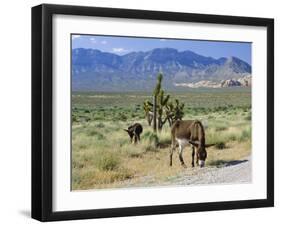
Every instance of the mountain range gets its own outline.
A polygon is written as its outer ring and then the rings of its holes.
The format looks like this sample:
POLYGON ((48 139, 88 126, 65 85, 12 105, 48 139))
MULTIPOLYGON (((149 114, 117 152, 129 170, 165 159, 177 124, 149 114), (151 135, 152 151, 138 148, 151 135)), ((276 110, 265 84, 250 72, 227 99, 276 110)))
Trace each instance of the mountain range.
POLYGON ((90 49, 78 48, 72 50, 72 86, 73 90, 117 91, 146 90, 151 90, 155 85, 156 78, 159 72, 163 73, 163 86, 167 89, 175 89, 180 86, 177 84, 196 83, 203 81, 208 81, 217 82, 230 79, 240 79, 251 74, 251 66, 244 61, 236 57, 231 57, 227 58, 223 57, 217 59, 210 57, 203 56, 189 50, 181 51, 171 48, 158 48, 147 51, 131 52, 121 56, 113 53, 105 52, 95 49, 90 49))

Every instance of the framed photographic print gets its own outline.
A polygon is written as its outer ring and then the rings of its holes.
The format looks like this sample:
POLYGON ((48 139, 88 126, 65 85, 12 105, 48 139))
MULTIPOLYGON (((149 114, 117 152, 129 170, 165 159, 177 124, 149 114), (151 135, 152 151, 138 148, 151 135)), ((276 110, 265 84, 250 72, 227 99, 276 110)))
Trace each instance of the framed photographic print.
POLYGON ((127 216, 246 208, 269 207, 274 206, 274 19, 152 11, 43 4, 32 8, 32 217, 41 221, 46 221, 127 216))

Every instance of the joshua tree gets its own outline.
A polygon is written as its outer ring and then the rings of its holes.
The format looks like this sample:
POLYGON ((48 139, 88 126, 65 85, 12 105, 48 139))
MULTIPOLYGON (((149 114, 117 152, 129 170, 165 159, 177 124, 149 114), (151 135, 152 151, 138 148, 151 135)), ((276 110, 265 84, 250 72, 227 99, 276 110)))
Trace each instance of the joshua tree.
POLYGON ((161 90, 161 85, 162 87, 161 83, 162 83, 163 76, 160 72, 157 77, 157 83, 153 93, 153 128, 154 132, 157 132, 157 104, 158 104, 157 101, 158 98, 157 98, 161 90))
POLYGON ((178 99, 174 99, 176 100, 173 102, 169 102, 166 106, 166 116, 170 126, 177 120, 182 120, 182 119, 184 115, 184 104, 182 103, 180 104, 178 99))
POLYGON ((178 99, 175 99, 175 105, 173 118, 173 122, 177 120, 182 120, 182 119, 184 115, 184 110, 183 112, 184 106, 184 104, 182 103, 180 104, 178 99))
POLYGON ((166 111, 166 116, 170 127, 171 127, 173 123, 174 109, 175 108, 173 102, 171 101, 172 102, 168 102, 166 106, 166 110, 165 113, 166 111))
POLYGON ((177 99, 173 102, 168 100, 170 100, 170 95, 165 95, 165 93, 163 89, 162 88, 162 83, 163 75, 160 73, 157 78, 157 83, 154 90, 153 95, 153 103, 149 102, 150 101, 145 101, 143 105, 143 108, 145 112, 148 123, 150 126, 152 122, 152 124, 154 132, 161 131, 163 127, 163 126, 168 120, 170 127, 174 121, 178 119, 180 119, 181 120, 184 114, 183 112, 184 104, 180 104, 178 99, 177 99))
POLYGON ((163 126, 166 122, 168 118, 167 119, 167 115, 164 115, 165 111, 165 107, 166 107, 170 97, 170 95, 164 95, 164 90, 163 92, 162 88, 158 95, 157 101, 158 105, 157 104, 158 121, 158 131, 161 131, 163 126))
POLYGON ((148 100, 144 102, 143 105, 143 109, 144 109, 148 124, 149 124, 150 127, 153 119, 153 111, 152 113, 153 104, 149 101, 148 100))

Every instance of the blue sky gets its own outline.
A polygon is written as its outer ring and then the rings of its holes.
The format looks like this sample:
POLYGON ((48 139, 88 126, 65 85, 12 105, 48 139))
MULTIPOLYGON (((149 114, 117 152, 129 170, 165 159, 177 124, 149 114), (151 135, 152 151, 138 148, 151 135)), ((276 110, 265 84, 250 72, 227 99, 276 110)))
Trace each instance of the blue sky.
POLYGON ((191 40, 166 39, 164 38, 141 38, 129 37, 107 36, 85 35, 72 35, 72 49, 79 48, 88 48, 101 50, 101 51, 114 53, 119 55, 123 55, 135 51, 148 51, 155 48, 164 48, 168 47, 177 49, 179 51, 189 50, 201 55, 205 56, 209 56, 217 59, 221 57, 227 57, 234 56, 239 58, 245 61, 251 65, 251 43, 233 42, 213 41, 191 40))

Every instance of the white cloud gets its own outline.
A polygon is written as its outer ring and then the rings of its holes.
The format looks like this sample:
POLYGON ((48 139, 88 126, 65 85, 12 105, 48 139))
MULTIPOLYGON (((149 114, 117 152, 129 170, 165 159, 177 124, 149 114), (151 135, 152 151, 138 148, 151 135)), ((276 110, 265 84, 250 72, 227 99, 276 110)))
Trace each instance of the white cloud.
POLYGON ((76 39, 81 37, 81 35, 72 35, 72 40, 76 39))
POLYGON ((123 48, 113 48, 112 51, 116 53, 123 53, 129 51, 123 48))
POLYGON ((102 42, 101 40, 101 44, 105 44, 103 45, 107 44, 107 41, 103 40, 102 42))
POLYGON ((167 41, 167 39, 160 39, 160 41, 164 41, 163 42, 167 41))
POLYGON ((96 43, 96 39, 94 38, 90 38, 90 40, 92 43, 96 43))

